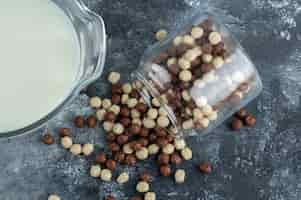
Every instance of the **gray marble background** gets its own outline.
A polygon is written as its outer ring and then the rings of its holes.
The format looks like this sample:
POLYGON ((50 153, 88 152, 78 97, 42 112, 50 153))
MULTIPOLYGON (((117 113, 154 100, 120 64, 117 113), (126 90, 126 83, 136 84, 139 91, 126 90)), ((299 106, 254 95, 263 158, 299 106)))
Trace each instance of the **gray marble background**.
MULTIPOLYGON (((256 115, 258 122, 255 128, 232 132, 227 128, 226 123, 218 128, 205 138, 189 138, 188 142, 193 147, 194 157, 192 162, 188 162, 184 167, 187 171, 187 180, 185 185, 175 185, 170 178, 156 178, 150 188, 156 192, 159 200, 286 200, 301 200, 301 120, 300 103, 301 81, 301 0, 143 0, 84 0, 89 7, 104 17, 107 26, 109 51, 104 76, 89 88, 89 94, 105 95, 108 90, 104 78, 110 69, 125 72, 124 79, 128 78, 128 72, 134 70, 145 48, 154 42, 153 36, 155 31, 161 28, 170 30, 188 15, 195 11, 207 8, 216 10, 228 17, 224 20, 244 46, 256 64, 263 80, 264 89, 260 97, 247 107, 256 115), (195 164, 203 160, 209 160, 213 165, 213 173, 208 176, 204 176, 196 171, 195 164)), ((0 200, 46 200, 49 193, 57 193, 65 200, 101 200, 104 195, 112 193, 116 196, 118 200, 126 199, 134 193, 135 175, 144 168, 148 168, 156 173, 152 162, 140 164, 134 168, 120 169, 128 171, 131 176, 131 182, 122 187, 114 183, 103 183, 88 176, 88 170, 93 158, 76 157, 62 149, 59 144, 47 146, 40 143, 41 131, 37 133, 13 139, 5 139, 0 141, 0 200)), ((82 95, 50 124, 50 131, 56 132, 56 127, 65 126, 73 128, 70 119, 77 114, 87 114, 92 111, 86 105, 87 96, 82 95)), ((94 142, 98 148, 103 148, 102 130, 84 130, 74 132, 76 142, 94 142)))

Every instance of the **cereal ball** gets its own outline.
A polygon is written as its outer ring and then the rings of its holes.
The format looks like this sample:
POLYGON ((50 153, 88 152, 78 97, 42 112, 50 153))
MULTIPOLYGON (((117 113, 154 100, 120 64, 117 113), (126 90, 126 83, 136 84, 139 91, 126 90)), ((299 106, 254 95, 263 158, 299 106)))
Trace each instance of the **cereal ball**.
POLYGON ((120 106, 116 105, 112 105, 109 109, 109 111, 113 112, 115 115, 118 115, 120 111, 120 106))
POLYGON ((199 49, 195 50, 197 49, 193 50, 195 49, 190 49, 192 50, 188 50, 184 55, 184 59, 185 59, 190 62, 192 62, 201 54, 201 50, 199 49))
POLYGON ((185 82, 187 82, 191 81, 192 77, 192 75, 191 71, 187 70, 182 70, 179 75, 179 79, 185 82))
POLYGON ((92 144, 84 144, 82 150, 83 154, 87 156, 91 155, 94 150, 94 145, 92 144))
POLYGON ((183 44, 183 37, 182 36, 178 36, 174 38, 173 43, 174 46, 179 46, 182 42, 183 44))
POLYGON ((213 66, 216 68, 218 68, 222 67, 224 63, 224 59, 222 57, 218 56, 219 57, 215 57, 212 61, 213 66))
POLYGON ((167 66, 169 66, 173 65, 177 63, 177 58, 173 57, 171 59, 170 57, 167 61, 167 66))
POLYGON ((191 160, 192 158, 192 151, 189 147, 185 147, 185 148, 181 150, 181 154, 184 160, 191 160))
POLYGON ((210 43, 213 45, 216 45, 222 41, 222 37, 221 37, 220 33, 216 32, 212 32, 209 34, 209 38, 208 38, 210 43))
POLYGON ((148 158, 148 153, 149 155, 148 149, 144 147, 143 147, 138 151, 136 151, 136 154, 135 154, 138 159, 140 160, 144 160, 148 158))
POLYGON ((136 186, 136 188, 137 192, 144 193, 149 191, 149 184, 148 183, 144 181, 140 181, 136 186))
POLYGON ((166 154, 170 154, 169 155, 173 153, 175 149, 174 145, 170 144, 167 144, 167 145, 163 147, 162 152, 166 154))
POLYGON ((208 119, 211 121, 215 121, 216 120, 218 116, 217 111, 215 111, 211 112, 208 116, 208 119))
POLYGON ((178 61, 178 63, 181 69, 186 70, 190 68, 191 68, 191 64, 189 60, 187 60, 184 58, 180 58, 178 61))
POLYGON ((62 146, 66 149, 69 149, 73 144, 72 138, 68 136, 66 136, 62 138, 61 141, 62 146))
POLYGON ((112 128, 113 133, 116 133, 114 134, 119 135, 123 133, 124 132, 124 128, 122 124, 121 123, 117 123, 113 125, 113 130, 112 128))
POLYGON ((206 97, 202 96, 198 97, 196 100, 196 104, 198 107, 202 107, 208 104, 206 103, 208 102, 206 97))
POLYGON ((137 104, 138 103, 137 99, 133 98, 129 98, 131 99, 128 99, 127 104, 129 108, 134 108, 137 104))
POLYGON ((106 114, 106 110, 104 109, 99 109, 98 111, 97 109, 96 116, 99 121, 103 121, 106 114))
POLYGON ((151 108, 150 108, 147 113, 148 118, 152 119, 156 119, 158 115, 158 113, 157 109, 151 108))
POLYGON ((208 105, 206 105, 201 108, 202 112, 204 115, 209 116, 213 111, 212 107, 211 106, 207 104, 208 105))
POLYGON ((169 121, 168 117, 164 116, 159 116, 157 120, 157 123, 159 127, 165 128, 169 125, 170 121, 169 121))
POLYGON ((124 145, 123 146, 123 152, 126 154, 132 154, 134 151, 129 143, 124 145))
POLYGON ((201 123, 202 127, 207 128, 209 126, 210 120, 209 122, 208 118, 204 118, 200 120, 200 125, 201 123))
POLYGON ((201 110, 199 108, 195 108, 193 111, 193 118, 197 120, 202 119, 203 118, 203 114, 201 110))
POLYGON ((111 100, 107 99, 105 99, 102 101, 102 105, 104 109, 109 109, 111 106, 112 105, 111 100))
POLYGON ((108 81, 113 84, 115 84, 119 82, 120 78, 120 73, 116 72, 111 72, 108 77, 108 81))
POLYGON ((177 150, 181 150, 185 148, 186 147, 186 143, 184 139, 175 139, 174 141, 174 145, 176 149, 177 150))
POLYGON ((146 194, 145 192, 144 199, 145 200, 156 200, 156 194, 153 192, 147 192, 146 194))
POLYGON ((61 200, 61 198, 57 195, 53 194, 49 196, 48 199, 49 200, 61 200))
POLYGON ((198 39, 202 37, 204 32, 204 30, 200 27, 193 27, 191 31, 191 35, 194 39, 198 39))
POLYGON ((194 120, 190 119, 185 121, 182 123, 182 128, 185 130, 192 129, 194 125, 193 121, 194 120))
POLYGON ((137 80, 132 83, 132 87, 136 89, 140 89, 144 86, 143 85, 139 80, 137 80))
POLYGON ((167 34, 167 31, 163 29, 161 29, 157 32, 156 32, 155 36, 158 41, 161 41, 166 38, 167 34))
POLYGON ((175 176, 175 182, 179 184, 184 183, 185 179, 185 171, 182 169, 177 169, 174 176, 175 176))
POLYGON ((132 87, 130 83, 125 83, 127 84, 123 84, 122 89, 125 94, 130 94, 132 90, 132 87))
POLYGON ((95 108, 100 108, 102 104, 102 101, 100 97, 95 96, 95 97, 90 98, 89 105, 90 103, 90 107, 95 108))
POLYGON ((136 109, 132 109, 131 112, 131 116, 133 119, 136 118, 140 118, 140 114, 141 115, 139 111, 136 109))
POLYGON ((129 174, 125 172, 122 173, 118 176, 117 181, 119 184, 123 184, 129 181, 129 174))
POLYGON ((182 92, 182 96, 184 100, 188 102, 189 101, 191 100, 191 97, 188 91, 187 90, 183 90, 182 92))
POLYGON ((93 165, 92 167, 91 165, 90 172, 90 176, 95 178, 100 177, 101 171, 101 169, 100 165, 93 165))
MULTIPOLYGON (((150 129, 155 127, 156 125, 156 123, 153 119, 145 118, 144 117, 143 122, 144 127, 145 127, 150 129)), ((160 118, 159 116, 158 120, 160 118)))
POLYGON ((157 144, 152 144, 148 146, 148 153, 151 155, 157 154, 159 152, 160 148, 157 144))
POLYGON ((74 155, 80 155, 82 152, 82 146, 79 144, 73 144, 70 148, 70 152, 74 155))
POLYGON ((183 43, 189 45, 193 46, 195 43, 195 41, 193 37, 189 35, 184 35, 183 38, 183 43))
POLYGON ((194 86, 200 88, 200 89, 205 87, 206 84, 205 81, 202 80, 202 79, 198 79, 194 81, 194 86))
MULTIPOLYGON (((211 54, 204 54, 202 57, 203 62, 208 63, 210 63, 212 61, 213 57, 211 54)), ((214 66, 215 66, 215 65, 214 64, 214 66)))
POLYGON ((128 98, 129 100, 129 95, 127 94, 123 94, 121 97, 121 103, 123 104, 127 104, 128 98))
POLYGON ((112 172, 108 169, 103 169, 101 172, 100 178, 102 179, 100 180, 107 181, 111 181, 112 176, 112 172))
POLYGON ((142 122, 140 118, 135 118, 132 120, 132 124, 136 124, 140 126, 142 125, 142 122))
POLYGON ((103 127, 105 131, 110 132, 113 128, 114 124, 113 123, 109 121, 105 121, 104 123, 103 121, 103 127))
POLYGON ((160 107, 161 106, 160 102, 157 98, 153 98, 152 101, 152 105, 156 107, 160 107))
POLYGON ((163 116, 167 116, 168 114, 165 108, 164 107, 160 107, 158 112, 159 114, 159 115, 163 116))

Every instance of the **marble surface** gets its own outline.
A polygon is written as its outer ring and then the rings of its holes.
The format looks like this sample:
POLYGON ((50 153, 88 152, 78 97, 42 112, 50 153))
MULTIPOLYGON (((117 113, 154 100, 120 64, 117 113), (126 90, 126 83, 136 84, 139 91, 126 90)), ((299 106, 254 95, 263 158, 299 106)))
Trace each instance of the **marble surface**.
MULTIPOLYGON (((301 111, 300 106, 301 78, 301 0, 141 0, 84 0, 89 7, 104 17, 107 26, 109 47, 105 73, 102 78, 89 88, 88 94, 107 95, 108 86, 104 79, 108 72, 115 69, 124 73, 124 79, 128 78, 128 72, 134 70, 145 48, 154 42, 154 32, 160 28, 171 29, 193 12, 209 8, 226 16, 224 20, 249 53, 257 66, 263 81, 264 89, 261 95, 247 107, 258 118, 256 127, 235 132, 229 131, 225 123, 205 138, 195 137, 188 139, 189 144, 193 147, 194 159, 183 166, 187 171, 187 180, 185 185, 175 185, 170 178, 156 178, 151 185, 151 190, 155 191, 159 200, 257 200, 301 200, 301 111), (203 160, 209 160, 213 165, 213 173, 207 177, 199 173, 194 165, 203 160)), ((36 133, 12 139, 1 139, 0 144, 0 200, 46 200, 49 193, 57 193, 65 200, 100 200, 104 195, 113 193, 117 200, 128 199, 134 192, 135 175, 144 168, 156 171, 151 161, 133 168, 119 169, 129 171, 132 180, 124 186, 120 186, 115 183, 103 183, 88 176, 88 169, 92 162, 92 157, 87 158, 72 156, 58 145, 46 146, 40 143, 41 131, 36 133)), ((82 95, 58 117, 50 123, 50 131, 55 132, 57 127, 64 126, 73 128, 70 119, 77 114, 87 114, 92 111, 86 105, 87 97, 82 95)), ((103 147, 103 130, 99 129, 75 131, 75 141, 81 143, 90 142, 95 143, 98 149, 103 147)))

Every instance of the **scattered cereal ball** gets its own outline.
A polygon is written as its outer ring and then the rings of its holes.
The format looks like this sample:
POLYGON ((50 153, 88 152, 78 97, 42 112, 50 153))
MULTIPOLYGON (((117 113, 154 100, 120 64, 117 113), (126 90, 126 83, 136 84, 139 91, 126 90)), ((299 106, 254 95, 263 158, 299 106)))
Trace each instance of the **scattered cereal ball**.
POLYGON ((101 169, 100 165, 93 165, 92 167, 91 165, 90 172, 90 176, 95 178, 100 177, 101 171, 101 169))
POLYGON ((129 177, 128 173, 124 172, 122 173, 118 176, 117 181, 119 184, 123 184, 129 181, 129 177))
POLYGON ((153 192, 147 192, 146 194, 145 192, 144 199, 145 200, 156 200, 156 194, 153 192))
POLYGON ((152 119, 156 119, 158 115, 158 113, 157 109, 151 108, 150 108, 147 113, 148 118, 152 119))
POLYGON ((48 199, 49 200, 61 200, 61 198, 57 195, 53 194, 49 196, 48 199))
POLYGON ((148 146, 148 151, 150 155, 154 155, 158 153, 160 149, 160 147, 156 144, 152 144, 148 146))
POLYGON ((160 107, 161 105, 158 99, 157 98, 153 98, 152 101, 152 105, 156 107, 160 107))
POLYGON ((206 97, 202 96, 201 96, 196 99, 196 103, 198 107, 202 107, 208 104, 206 103, 208 102, 206 97))
POLYGON ((82 150, 83 154, 87 156, 91 155, 94 150, 94 145, 92 144, 84 144, 82 150))
POLYGON ((191 65, 190 61, 189 61, 184 58, 180 58, 178 61, 178 63, 181 69, 186 70, 190 68, 191 66, 191 65))
POLYGON ((134 108, 137 104, 138 103, 137 99, 133 98, 129 98, 131 99, 128 99, 127 104, 129 108, 134 108))
POLYGON ((210 63, 212 61, 213 57, 211 54, 204 54, 202 57, 203 62, 208 63, 210 63))
POLYGON ((127 144, 123 145, 123 152, 126 154, 132 154, 134 151, 131 146, 130 144, 127 144))
POLYGON ((183 38, 183 43, 189 45, 193 46, 195 43, 195 41, 193 37, 189 35, 184 35, 183 38))
POLYGON ((167 31, 163 29, 159 30, 155 35, 155 36, 158 41, 161 41, 166 38, 167 34, 167 31))
POLYGON ((123 104, 127 104, 128 98, 129 100, 129 95, 127 94, 123 94, 121 97, 121 103, 123 104))
POLYGON ((191 97, 188 91, 187 90, 183 90, 182 92, 182 96, 184 100, 188 102, 189 101, 191 100, 191 97))
POLYGON ((106 181, 111 181, 112 176, 112 172, 108 169, 103 169, 101 172, 101 176, 100 174, 101 180, 106 181))
POLYGON ((189 63, 190 65, 190 62, 194 61, 199 55, 198 55, 197 51, 196 51, 192 49, 191 49, 187 51, 186 52, 183 57, 185 58, 183 59, 186 59, 189 63))
POLYGON ((115 84, 119 82, 120 78, 120 73, 116 72, 111 72, 108 77, 108 81, 113 84, 115 84))
POLYGON ((209 38, 208 38, 210 43, 213 45, 216 45, 222 41, 222 37, 221 37, 220 33, 216 32, 212 32, 209 34, 209 38))
POLYGON ((185 148, 181 150, 181 154, 183 158, 183 159, 187 160, 191 160, 192 158, 192 152, 190 148, 189 147, 185 147, 185 148))
POLYGON ((122 89, 125 94, 130 94, 132 90, 132 87, 130 83, 125 83, 127 84, 123 84, 122 89))
POLYGON ((174 141, 174 145, 176 149, 177 150, 181 150, 185 148, 186 147, 186 143, 184 139, 175 139, 174 141))
POLYGON ((131 112, 131 117, 134 118, 140 118, 141 113, 136 109, 132 109, 131 112))
POLYGON ((142 122, 140 118, 135 118, 132 120, 132 124, 136 124, 140 126, 142 125, 142 122))
POLYGON ((70 148, 70 152, 74 155, 78 155, 82 153, 82 146, 79 144, 73 144, 70 148))
POLYGON ((207 116, 211 114, 213 111, 212 107, 211 106, 207 104, 208 105, 203 106, 202 109, 202 113, 207 116))
POLYGON ((192 79, 192 75, 191 71, 187 70, 182 70, 179 75, 180 80, 185 81, 183 82, 188 82, 192 79))
POLYGON ((136 186, 136 190, 141 193, 144 193, 149 191, 149 184, 148 183, 144 181, 140 181, 136 186))
POLYGON ((174 38, 173 43, 174 46, 179 46, 183 41, 183 37, 182 36, 178 36, 174 38))
POLYGON ((109 109, 111 106, 112 105, 111 100, 107 99, 105 99, 102 101, 102 105, 104 109, 109 109))
POLYGON ((144 117, 143 122, 144 127, 149 128, 150 129, 155 127, 156 125, 155 121, 153 119, 145 118, 144 117))
POLYGON ((140 160, 146 160, 144 159, 148 158, 148 149, 144 147, 142 147, 138 152, 137 150, 135 156, 136 154, 136 157, 140 160))
POLYGON ((218 115, 216 111, 211 112, 208 116, 207 116, 210 121, 215 121, 217 119, 218 115))
POLYGON ((210 120, 209 122, 208 118, 204 118, 200 120, 200 124, 201 124, 203 128, 207 128, 209 126, 210 120))
POLYGON ((122 124, 121 123, 117 123, 113 125, 113 130, 112 128, 113 133, 116 133, 114 134, 119 135, 123 133, 124 132, 124 128, 122 124))
POLYGON ((113 128, 114 124, 113 123, 109 121, 105 121, 104 123, 103 121, 103 127, 106 132, 110 132, 113 128))
POLYGON ((66 149, 68 149, 72 146, 73 142, 71 138, 72 137, 66 136, 62 138, 61 141, 62 146, 66 149))
POLYGON ((212 62, 212 64, 213 64, 215 68, 219 68, 223 66, 224 62, 224 59, 222 57, 218 56, 219 57, 215 57, 212 62))
POLYGON ((191 31, 191 35, 194 39, 198 39, 202 37, 204 32, 204 30, 200 27, 193 27, 191 31))
POLYGON ((99 109, 98 111, 97 109, 96 116, 99 121, 103 121, 106 114, 106 110, 104 109, 99 109))
POLYGON ((169 155, 173 153, 175 148, 174 145, 170 144, 167 144, 167 145, 163 147, 162 152, 169 155))
POLYGON ((90 103, 90 107, 95 108, 100 108, 102 104, 102 101, 100 97, 95 96, 95 97, 90 98, 89 105, 90 103))
POLYGON ((179 184, 184 183, 185 179, 185 175, 186 175, 184 170, 182 169, 177 169, 175 173, 175 182, 179 184))
POLYGON ((157 123, 159 127, 165 128, 169 125, 170 121, 169 121, 168 117, 164 116, 159 116, 157 120, 157 123))
POLYGON ((120 111, 120 106, 116 105, 112 105, 109 110, 110 111, 114 113, 116 115, 118 115, 120 111))
POLYGON ((199 108, 195 108, 193 111, 193 115, 194 119, 197 119, 198 120, 203 118, 203 114, 201 110, 199 108))
POLYGON ((173 65, 177 63, 177 59, 174 57, 170 58, 167 60, 167 66, 169 66, 173 65))
POLYGON ((159 115, 163 116, 167 116, 168 114, 165 108, 164 107, 160 107, 158 112, 159 114, 159 115))
POLYGON ((194 125, 193 120, 191 119, 184 121, 182 124, 183 129, 185 130, 192 129, 194 125))

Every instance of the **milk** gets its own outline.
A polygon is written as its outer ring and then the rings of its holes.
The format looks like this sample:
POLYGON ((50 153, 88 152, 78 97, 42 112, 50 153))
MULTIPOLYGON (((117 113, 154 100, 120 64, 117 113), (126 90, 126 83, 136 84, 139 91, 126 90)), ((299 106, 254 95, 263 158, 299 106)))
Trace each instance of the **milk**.
POLYGON ((55 109, 69 94, 74 84, 78 70, 80 53, 78 40, 74 29, 69 19, 62 10, 49 0, 10 0, 1 2, 0 13, 1 13, 0 22, 1 26, 0 37, 0 111, 1 115, 0 120, 0 133, 3 133, 23 128, 39 120, 55 109))

